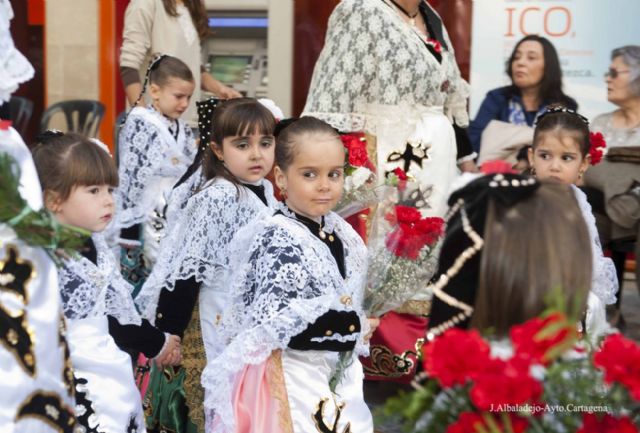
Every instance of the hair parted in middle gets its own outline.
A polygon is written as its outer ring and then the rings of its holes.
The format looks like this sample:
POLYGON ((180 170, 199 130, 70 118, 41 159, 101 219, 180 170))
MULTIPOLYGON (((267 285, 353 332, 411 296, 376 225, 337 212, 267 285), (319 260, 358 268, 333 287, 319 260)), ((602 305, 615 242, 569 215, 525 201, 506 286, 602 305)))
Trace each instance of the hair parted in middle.
POLYGON ((587 119, 576 112, 561 105, 556 104, 551 106, 539 116, 535 124, 534 135, 532 146, 535 151, 538 141, 542 135, 547 133, 566 134, 570 134, 575 137, 579 145, 579 149, 583 159, 589 154, 590 144, 590 136, 589 123, 587 119))
POLYGON ((312 116, 305 116, 293 121, 278 133, 276 139, 275 163, 281 170, 286 171, 287 167, 293 162, 296 151, 296 145, 302 136, 315 134, 335 137, 339 142, 340 136, 337 130, 327 123, 322 120, 312 116))
POLYGON ((248 135, 256 133, 268 136, 273 134, 275 126, 275 119, 270 111, 255 98, 236 98, 220 103, 213 112, 213 118, 211 124, 211 142, 204 152, 203 161, 203 174, 206 179, 211 179, 221 176, 235 185, 239 183, 235 176, 225 167, 224 162, 219 160, 214 153, 211 146, 222 146, 225 137, 248 135))

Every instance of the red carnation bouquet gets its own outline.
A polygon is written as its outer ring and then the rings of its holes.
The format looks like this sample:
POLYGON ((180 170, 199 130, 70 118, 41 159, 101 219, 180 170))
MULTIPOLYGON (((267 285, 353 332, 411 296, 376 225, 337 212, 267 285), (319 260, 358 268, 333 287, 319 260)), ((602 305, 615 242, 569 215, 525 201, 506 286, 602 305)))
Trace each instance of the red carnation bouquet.
POLYGON ((443 433, 561 433, 597 433, 614 432, 637 433, 640 420, 640 345, 618 334, 607 336, 599 348, 594 349, 578 339, 575 321, 555 310, 511 328, 509 339, 494 341, 485 340, 476 330, 451 329, 423 347, 423 382, 417 385, 418 391, 388 400, 385 415, 400 414, 408 431, 443 433))
POLYGON ((590 161, 591 165, 596 165, 601 162, 606 148, 606 142, 601 132, 591 132, 589 137, 590 142, 589 154, 591 158, 590 161))
POLYGON ((419 294, 420 290, 426 287, 436 271, 440 242, 443 236, 444 222, 440 217, 423 217, 411 199, 418 186, 416 182, 411 181, 401 169, 396 169, 386 179, 387 188, 385 198, 378 206, 372 220, 372 226, 369 241, 369 268, 363 308, 372 316, 379 316, 402 305, 417 295, 431 297, 427 294, 419 294))

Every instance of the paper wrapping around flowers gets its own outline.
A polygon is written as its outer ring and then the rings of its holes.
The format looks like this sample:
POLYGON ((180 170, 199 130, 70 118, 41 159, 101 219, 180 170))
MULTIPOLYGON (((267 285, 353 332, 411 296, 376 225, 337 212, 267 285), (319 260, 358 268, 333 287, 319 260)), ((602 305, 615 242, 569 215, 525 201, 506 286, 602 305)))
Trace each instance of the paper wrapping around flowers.
POLYGON ((427 286, 436 271, 442 235, 442 220, 438 218, 422 218, 418 210, 411 206, 405 199, 411 196, 412 186, 411 182, 402 189, 387 187, 372 219, 368 248, 369 267, 363 307, 373 316, 378 316, 386 312, 400 307, 410 300, 415 299, 423 301, 430 301, 432 294, 427 286))

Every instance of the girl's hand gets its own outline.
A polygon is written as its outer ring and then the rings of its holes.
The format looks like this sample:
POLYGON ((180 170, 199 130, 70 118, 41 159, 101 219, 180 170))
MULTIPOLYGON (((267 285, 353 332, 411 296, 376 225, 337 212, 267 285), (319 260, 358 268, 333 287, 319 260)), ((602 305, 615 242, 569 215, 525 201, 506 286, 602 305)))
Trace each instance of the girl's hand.
POLYGON ((168 335, 166 343, 162 350, 154 359, 154 361, 159 368, 167 366, 179 365, 181 362, 181 354, 180 337, 173 335, 168 335))
POLYGON ((372 337, 373 334, 379 325, 380 323, 380 319, 378 318, 370 317, 372 318, 367 318, 368 323, 370 328, 368 333, 364 336, 364 343, 368 343, 372 337))
POLYGON ((215 93, 222 99, 229 99, 238 98, 242 96, 239 92, 221 83, 220 82, 220 86, 217 88, 215 93))

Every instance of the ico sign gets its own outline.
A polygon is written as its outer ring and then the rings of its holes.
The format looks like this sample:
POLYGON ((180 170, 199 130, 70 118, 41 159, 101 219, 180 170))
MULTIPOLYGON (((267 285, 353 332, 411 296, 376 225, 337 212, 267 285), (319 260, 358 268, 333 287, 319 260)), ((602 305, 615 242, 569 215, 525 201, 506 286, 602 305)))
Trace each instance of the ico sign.
POLYGON ((571 12, 568 8, 560 6, 543 7, 535 6, 529 6, 524 8, 510 7, 506 7, 505 11, 507 22, 505 37, 518 37, 533 34, 555 38, 562 37, 573 37, 576 35, 572 30, 573 21, 571 12))

